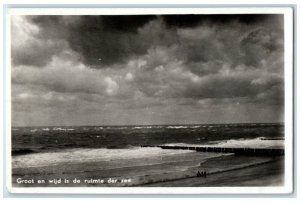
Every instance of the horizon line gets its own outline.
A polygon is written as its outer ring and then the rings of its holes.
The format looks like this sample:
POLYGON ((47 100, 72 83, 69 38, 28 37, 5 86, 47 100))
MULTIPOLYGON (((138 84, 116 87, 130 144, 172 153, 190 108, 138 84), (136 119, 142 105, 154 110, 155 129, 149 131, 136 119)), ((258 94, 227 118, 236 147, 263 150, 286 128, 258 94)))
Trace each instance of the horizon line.
POLYGON ((41 125, 23 126, 15 126, 11 125, 11 128, 16 127, 112 127, 137 126, 176 126, 181 125, 179 126, 197 125, 223 125, 228 124, 232 125, 237 124, 283 124, 286 122, 233 122, 231 123, 191 123, 179 124, 181 123, 175 124, 130 124, 124 125, 126 124, 114 125, 107 124, 105 125, 41 125))

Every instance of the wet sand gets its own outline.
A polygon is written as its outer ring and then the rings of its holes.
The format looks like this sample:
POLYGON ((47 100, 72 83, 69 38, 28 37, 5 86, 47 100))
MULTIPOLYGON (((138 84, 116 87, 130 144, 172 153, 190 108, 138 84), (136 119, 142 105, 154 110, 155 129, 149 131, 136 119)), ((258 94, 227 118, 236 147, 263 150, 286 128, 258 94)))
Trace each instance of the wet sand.
POLYGON ((271 162, 251 166, 244 168, 236 169, 229 171, 217 173, 211 175, 207 175, 207 177, 195 177, 177 180, 168 181, 149 184, 142 186, 151 187, 211 187, 234 186, 283 186, 284 182, 284 174, 283 159, 279 159, 271 162))
POLYGON ((283 184, 284 176, 284 169, 283 157, 277 157, 273 158, 267 157, 255 157, 230 155, 212 158, 195 166, 190 167, 186 170, 182 171, 175 169, 181 164, 185 165, 192 162, 187 161, 175 162, 151 165, 144 165, 138 166, 135 164, 129 167, 103 170, 99 170, 99 166, 103 166, 103 162, 94 163, 62 164, 44 167, 13 169, 13 186, 18 187, 107 187, 132 186, 143 187, 191 187, 224 186, 279 186, 283 184), (47 183, 43 184, 19 184, 15 182, 20 177, 23 179, 35 179, 33 180, 43 179, 47 181, 53 179, 69 179, 70 181, 76 178, 81 180, 79 183, 69 183, 51 184, 47 183), (99 179, 106 181, 103 183, 85 183, 84 180, 99 179), (207 177, 196 177, 198 171, 202 171, 207 170, 207 177), (118 180, 118 183, 107 183, 110 178, 118 180), (132 180, 128 183, 120 183, 123 178, 132 180))

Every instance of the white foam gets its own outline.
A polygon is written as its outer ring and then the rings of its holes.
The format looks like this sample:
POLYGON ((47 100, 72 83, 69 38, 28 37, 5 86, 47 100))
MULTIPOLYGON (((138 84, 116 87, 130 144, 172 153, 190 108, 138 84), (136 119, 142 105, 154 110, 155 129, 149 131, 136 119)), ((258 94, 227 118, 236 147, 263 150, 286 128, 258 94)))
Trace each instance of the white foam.
POLYGON ((248 139, 234 139, 218 141, 210 142, 210 144, 192 144, 180 143, 166 144, 164 145, 171 146, 201 146, 214 147, 241 148, 262 148, 275 147, 279 147, 284 148, 284 140, 263 140, 262 137, 258 137, 260 138, 248 139))
POLYGON ((188 128, 188 126, 168 126, 167 128, 179 129, 184 128, 188 128))
POLYGON ((108 149, 104 148, 96 149, 69 149, 58 152, 50 153, 37 153, 19 156, 14 157, 12 160, 12 164, 14 168, 18 168, 35 167, 51 165, 62 163, 72 163, 87 162, 104 161, 133 159, 137 158, 141 158, 145 159, 153 157, 162 157, 168 155, 180 154, 194 152, 189 150, 170 150, 158 148, 149 148, 133 147, 129 149, 108 149))
POLYGON ((203 126, 190 126, 190 128, 201 128, 203 126))
POLYGON ((30 132, 34 132, 33 133, 38 131, 38 129, 31 129, 30 132))
POLYGON ((215 146, 222 147, 241 148, 246 148, 244 147, 251 148, 259 148, 278 147, 284 147, 284 140, 263 140, 260 138, 257 138, 253 139, 236 139, 238 140, 233 139, 224 141, 217 142, 215 146))
POLYGON ((137 126, 132 128, 136 129, 143 129, 152 128, 152 126, 137 126))
POLYGON ((57 127, 59 128, 54 128, 51 130, 58 131, 72 131, 75 129, 71 128, 61 128, 57 127))

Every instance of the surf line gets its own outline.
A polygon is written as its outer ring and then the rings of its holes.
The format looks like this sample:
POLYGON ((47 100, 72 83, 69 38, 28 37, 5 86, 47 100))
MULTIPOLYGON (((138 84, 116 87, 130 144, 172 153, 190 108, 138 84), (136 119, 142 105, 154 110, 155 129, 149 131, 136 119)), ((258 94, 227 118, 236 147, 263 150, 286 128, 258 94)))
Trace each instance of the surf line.
POLYGON ((204 147, 198 146, 177 146, 157 145, 141 145, 141 147, 159 147, 163 149, 169 149, 188 150, 192 150, 204 152, 214 152, 229 153, 233 153, 241 155, 245 155, 264 156, 281 156, 285 154, 284 149, 280 148, 239 148, 219 147, 210 147, 202 146, 204 147))

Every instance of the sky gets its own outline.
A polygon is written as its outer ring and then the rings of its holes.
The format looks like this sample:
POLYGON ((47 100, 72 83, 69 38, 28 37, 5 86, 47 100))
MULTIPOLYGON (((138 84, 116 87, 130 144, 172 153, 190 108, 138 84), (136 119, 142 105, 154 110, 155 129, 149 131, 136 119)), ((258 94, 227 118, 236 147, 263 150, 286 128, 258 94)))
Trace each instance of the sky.
POLYGON ((11 17, 11 70, 12 126, 19 126, 103 125, 185 124, 225 123, 282 122, 284 113, 284 65, 283 16, 267 14, 230 15, 138 15, 116 16, 57 16, 53 15, 27 16, 15 15, 11 17))

